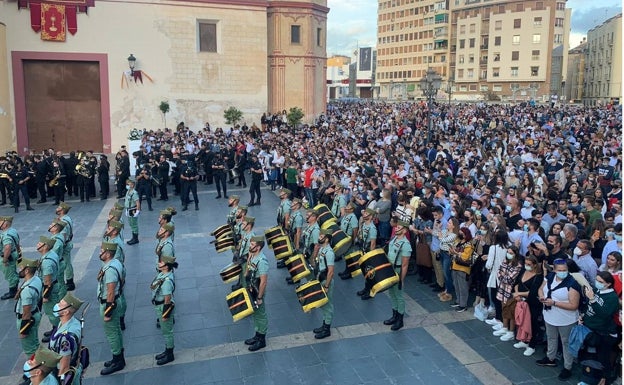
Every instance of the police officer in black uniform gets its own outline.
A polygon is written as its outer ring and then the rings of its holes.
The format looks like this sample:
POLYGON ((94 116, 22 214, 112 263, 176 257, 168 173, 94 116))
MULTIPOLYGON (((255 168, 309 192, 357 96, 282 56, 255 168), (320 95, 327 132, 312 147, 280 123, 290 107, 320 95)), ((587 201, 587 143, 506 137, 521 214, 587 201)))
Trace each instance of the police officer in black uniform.
POLYGON ((252 152, 251 157, 252 160, 250 166, 251 179, 250 186, 250 201, 247 206, 251 206, 260 205, 261 196, 260 183, 263 178, 263 174, 262 167, 258 159, 258 156, 256 152, 252 152))
POLYGON ((136 179, 136 186, 137 192, 139 196, 139 200, 141 203, 145 195, 148 205, 148 210, 152 212, 151 185, 151 173, 150 169, 149 164, 145 164, 137 174, 136 179))
POLYGON ((12 166, 7 158, 8 157, 0 157, 0 191, 1 199, 0 206, 6 204, 7 198, 7 194, 9 198, 9 202, 12 202, 12 188, 9 175, 11 171, 12 166))
POLYGON ((221 193, 221 189, 223 189, 223 195, 227 200, 227 190, 225 169, 226 167, 225 161, 223 156, 221 153, 217 153, 214 158, 212 164, 213 175, 215 182, 217 193, 216 200, 222 197, 221 193))
POLYGON ((28 172, 28 170, 22 162, 18 162, 9 175, 13 184, 13 205, 15 209, 15 213, 18 213, 19 209, 19 193, 21 192, 25 202, 27 210, 34 210, 30 205, 30 200, 27 189, 27 182, 30 180, 31 176, 28 172))
POLYGON ((192 155, 189 155, 183 160, 183 164, 180 171, 181 189, 181 195, 182 211, 187 211, 189 202, 189 193, 192 192, 195 205, 195 211, 199 210, 198 204, 197 185, 197 181, 199 177, 195 163, 192 155))
POLYGON ((159 183, 159 189, 160 197, 156 200, 161 200, 166 201, 168 200, 167 185, 169 182, 169 174, 170 166, 164 154, 161 154, 157 166, 157 176, 159 183))
POLYGON ((50 168, 48 163, 44 161, 41 155, 37 155, 34 157, 35 163, 35 177, 38 191, 40 198, 36 203, 45 203, 47 199, 47 189, 48 177, 52 170, 50 168))

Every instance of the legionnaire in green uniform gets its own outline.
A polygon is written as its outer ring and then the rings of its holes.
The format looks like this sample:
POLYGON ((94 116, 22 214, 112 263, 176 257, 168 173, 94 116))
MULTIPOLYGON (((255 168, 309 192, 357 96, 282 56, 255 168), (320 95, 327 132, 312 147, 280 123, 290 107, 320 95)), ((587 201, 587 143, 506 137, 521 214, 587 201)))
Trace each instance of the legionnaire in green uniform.
POLYGON ((59 322, 58 316, 54 315, 53 308, 61 298, 59 295, 59 278, 63 277, 63 273, 60 269, 59 256, 52 249, 55 244, 55 240, 44 236, 41 236, 36 246, 37 250, 42 256, 39 262, 39 276, 43 284, 42 299, 43 297, 43 310, 52 326, 52 330, 45 332, 42 342, 49 342, 51 333, 53 334, 59 322))
MULTIPOLYGON (((289 198, 291 193, 290 189, 282 188, 279 193, 280 203, 277 210, 277 225, 282 227, 285 232, 288 232, 288 228, 291 208, 291 202, 289 198)), ((279 270, 279 268, 285 268, 285 259, 279 259, 276 266, 279 270)))
POLYGON ((344 207, 346 206, 347 202, 343 193, 344 187, 340 186, 335 189, 333 201, 331 211, 335 217, 339 220, 342 218, 344 211, 344 207))
MULTIPOLYGON (((176 209, 174 207, 170 206, 160 211, 158 221, 159 226, 163 226, 164 224, 169 223, 174 224, 173 218, 177 213, 176 209)), ((174 241, 175 239, 175 234, 171 234, 171 240, 174 241)))
POLYGON ((20 239, 16 230, 12 227, 13 217, 11 216, 0 216, 0 242, 2 246, 2 270, 4 277, 7 281, 9 287, 9 291, 1 296, 0 299, 4 300, 11 299, 16 295, 19 282, 18 274, 16 273, 17 261, 20 256, 21 251, 20 246, 20 239))
POLYGON ((61 359, 60 355, 50 350, 43 346, 34 351, 34 356, 24 364, 24 376, 29 379, 29 384, 36 385, 57 385, 59 384, 55 374, 55 369, 61 359))
POLYGON ((116 243, 102 243, 101 248, 100 259, 102 262, 102 266, 98 273, 97 298, 100 305, 100 314, 103 320, 105 336, 110 346, 113 356, 112 360, 104 363, 104 367, 99 374, 103 375, 108 375, 123 369, 125 366, 125 361, 123 347, 123 338, 120 326, 119 296, 123 289, 123 281, 124 273, 122 264, 114 258, 117 247, 116 243))
POLYGON ((395 232, 395 236, 390 240, 388 248, 388 260, 393 266, 396 273, 399 274, 400 280, 398 284, 391 287, 388 292, 391 300, 393 313, 392 317, 384 321, 384 325, 392 325, 391 330, 396 331, 403 327, 403 318, 405 310, 405 302, 402 289, 404 280, 407 274, 409 262, 412 250, 410 243, 406 237, 410 223, 403 221, 398 221, 397 227, 395 232))
POLYGON ((48 348, 61 356, 58 365, 58 369, 59 377, 64 384, 73 385, 81 385, 82 369, 79 353, 82 337, 82 327, 80 321, 73 316, 79 310, 83 303, 80 299, 68 293, 53 308, 55 315, 57 315, 60 321, 58 327, 51 337, 48 348))
POLYGON ((249 346, 248 351, 256 351, 266 346, 266 335, 268 327, 268 318, 266 313, 265 302, 264 300, 268 281, 268 271, 269 267, 267 258, 262 251, 264 244, 264 238, 261 236, 254 236, 251 239, 247 263, 247 268, 244 272, 247 283, 252 299, 257 307, 253 314, 255 336, 244 341, 244 343, 249 346))
POLYGON ((170 256, 163 256, 157 264, 158 273, 152 282, 150 288, 152 292, 152 300, 155 310, 165 342, 165 351, 155 356, 158 365, 163 365, 174 360, 174 336, 173 332, 174 308, 175 304, 173 296, 175 289, 175 279, 173 269, 179 267, 175 258, 170 256))
POLYGON ((238 244, 240 241, 242 234, 243 221, 248 211, 248 207, 244 205, 239 205, 236 215, 235 220, 233 227, 233 235, 235 243, 238 244))
MULTIPOLYGON (((347 236, 351 237, 351 244, 346 253, 350 253, 353 249, 358 230, 358 218, 354 213, 355 207, 353 203, 348 203, 343 210, 344 214, 340 222, 340 227, 344 232, 347 236)), ((343 255, 341 254, 336 256, 336 262, 342 259, 343 255)))
POLYGON ((15 312, 17 316, 17 320, 16 324, 23 352, 28 356, 32 355, 37 349, 39 345, 38 332, 39 325, 41 318, 41 306, 43 287, 41 279, 35 275, 36 270, 39 265, 39 261, 23 258, 18 265, 19 277, 24 280, 16 296, 15 312))
POLYGON ((156 237, 159 241, 157 246, 155 250, 156 255, 158 256, 158 260, 161 260, 165 256, 171 257, 175 258, 175 250, 173 242, 172 237, 175 231, 175 226, 171 223, 164 223, 159 229, 156 235, 156 237))
MULTIPOLYGON (((308 262, 313 261, 319 249, 318 240, 320 232, 320 228, 317 222, 318 216, 318 212, 312 208, 306 211, 306 217, 307 227, 303 230, 301 243, 301 254, 302 252, 308 262)), ((289 285, 294 283, 291 277, 286 277, 286 281, 289 285)))
POLYGON ((236 220, 236 215, 238 210, 240 199, 241 198, 237 195, 230 195, 229 197, 228 206, 230 209, 227 216, 227 224, 231 226, 233 226, 236 220))
POLYGON ((126 243, 129 245, 133 245, 139 243, 138 234, 139 236, 138 218, 141 208, 141 204, 138 193, 135 189, 135 181, 131 179, 127 179, 126 186, 127 191, 125 197, 124 204, 124 208, 126 212, 126 216, 128 217, 128 222, 132 232, 132 238, 126 243))
POLYGON ((255 217, 245 216, 242 222, 241 231, 241 238, 233 257, 233 262, 241 264, 242 271, 239 277, 238 283, 232 286, 232 291, 238 290, 242 287, 246 287, 246 281, 242 278, 244 278, 247 266, 247 256, 250 250, 251 240, 255 235, 253 231, 253 227, 255 223, 255 217))
POLYGON ((72 218, 68 215, 68 211, 72 208, 64 202, 60 202, 55 211, 57 218, 65 223, 62 233, 65 239, 63 255, 58 256, 63 259, 65 263, 64 277, 62 282, 64 282, 68 292, 75 290, 75 284, 73 280, 74 275, 73 270, 73 266, 71 256, 71 252, 73 248, 73 234, 74 224, 72 218))
POLYGON ((301 243, 302 234, 304 223, 304 214, 301 209, 302 207, 302 200, 298 198, 293 198, 291 205, 291 211, 289 217, 289 222, 287 228, 288 233, 292 242, 293 247, 296 251, 301 248, 300 241, 301 243))
MULTIPOLYGON (((373 222, 373 218, 376 213, 373 209, 367 208, 362 213, 362 221, 359 228, 358 235, 358 242, 361 246, 361 249, 364 254, 376 248, 377 228, 373 222)), ((370 292, 371 287, 368 280, 365 280, 365 287, 356 293, 363 300, 371 299, 370 292)), ((342 279, 347 279, 349 278, 344 278, 341 276, 342 279)))
POLYGON ((313 267, 316 274, 316 278, 324 288, 327 294, 328 302, 321 307, 323 314, 323 326, 313 329, 315 339, 322 339, 331 336, 331 332, 330 328, 334 313, 333 296, 334 257, 334 252, 330 245, 332 234, 332 230, 328 229, 321 229, 319 237, 319 248, 317 257, 313 263, 313 267))
MULTIPOLYGON (((49 227, 48 230, 51 234, 51 239, 54 240, 54 245, 51 249, 58 255, 59 265, 59 271, 64 273, 66 267, 66 263, 63 257, 65 246, 65 237, 62 232, 65 226, 65 222, 55 219, 49 227)), ((58 291, 59 298, 64 297, 68 290, 64 280, 62 278, 63 274, 59 274, 58 291)))
POLYGON ((124 242, 120 235, 122 230, 124 226, 123 223, 113 219, 108 221, 108 225, 105 233, 103 238, 103 242, 116 243, 118 247, 117 248, 114 258, 118 260, 123 264, 125 263, 125 254, 123 250, 124 242))

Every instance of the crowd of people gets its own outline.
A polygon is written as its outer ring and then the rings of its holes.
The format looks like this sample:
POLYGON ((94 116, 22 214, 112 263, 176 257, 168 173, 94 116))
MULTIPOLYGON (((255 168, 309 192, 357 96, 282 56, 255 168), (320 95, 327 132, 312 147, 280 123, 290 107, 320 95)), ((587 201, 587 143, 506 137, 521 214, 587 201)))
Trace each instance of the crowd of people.
MULTIPOLYGON (((557 357, 564 357, 560 379, 569 379, 574 358, 566 346, 574 325, 583 324, 593 332, 576 355, 579 362, 593 361, 600 380, 609 384, 617 373, 615 358, 621 346, 621 306, 622 118, 620 106, 588 107, 569 105, 544 106, 527 103, 512 105, 465 104, 437 105, 429 112, 425 104, 372 102, 332 103, 313 124, 288 127, 281 114, 263 116, 260 126, 244 124, 227 129, 212 129, 209 124, 194 132, 182 123, 174 130, 143 130, 141 149, 130 155, 124 147, 115 155, 116 198, 125 198, 124 208, 134 235, 128 244, 138 243, 138 224, 134 224, 145 198, 150 211, 153 197, 166 202, 170 185, 185 211, 192 202, 198 211, 197 183, 214 184, 217 197, 237 202, 231 218, 241 228, 237 259, 244 266, 238 287, 255 286, 259 308, 255 315, 255 336, 244 342, 253 350, 263 349, 268 328, 263 299, 267 283, 267 262, 261 250, 265 243, 252 232, 255 219, 246 215, 247 207, 261 204, 261 182, 281 191, 278 224, 288 231, 295 250, 304 253, 331 300, 323 308, 323 325, 313 331, 316 338, 329 337, 334 310, 331 299, 336 278, 351 279, 348 269, 334 275, 334 263, 356 249, 365 254, 383 247, 400 281, 388 289, 392 300, 392 317, 383 322, 396 332, 403 327, 405 279, 416 279, 428 285, 457 312, 483 308, 495 335, 532 357, 539 344, 546 343, 546 356, 536 361, 538 365, 557 366, 557 357), (332 235, 316 223, 324 204, 353 243, 343 255, 332 255, 332 235), (237 205, 241 197, 228 195, 228 186, 247 187, 249 175, 249 199, 247 206, 237 205), (130 171, 130 156, 134 156, 137 170, 130 171), (433 132, 428 131, 428 118, 433 119, 433 132)), ((96 192, 83 169, 90 169, 91 180, 105 161, 85 152, 68 156, 79 163, 64 165, 67 158, 51 149, 46 154, 0 159, 0 187, 11 186, 9 197, 17 213, 20 190, 27 203, 34 184, 43 201, 50 195, 61 204, 66 192, 90 199, 96 192), (81 171, 72 182, 68 170, 81 171), (38 178, 37 167, 47 170, 38 178)), ((154 298, 167 349, 156 358, 165 364, 173 360, 173 315, 172 291, 166 279, 172 280, 176 255, 159 256, 159 275, 152 286, 161 290, 154 298)), ((118 295, 103 286, 99 298, 113 354, 104 375, 124 367, 123 344, 118 341, 123 320, 118 295)), ((171 212, 159 225, 163 234, 161 251, 173 250, 171 212)), ((105 265, 115 259, 124 242, 102 244, 101 257, 105 265)), ((370 300, 372 287, 367 282, 357 294, 363 300, 370 300)), ((108 198, 108 180, 100 188, 101 199, 108 198)), ((107 273, 103 282, 120 278, 107 273)))

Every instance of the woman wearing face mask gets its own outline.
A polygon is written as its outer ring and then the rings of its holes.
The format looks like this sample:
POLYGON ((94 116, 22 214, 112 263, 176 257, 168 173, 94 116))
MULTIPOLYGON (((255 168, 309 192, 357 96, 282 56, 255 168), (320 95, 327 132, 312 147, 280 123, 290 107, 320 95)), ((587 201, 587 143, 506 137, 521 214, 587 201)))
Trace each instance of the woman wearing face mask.
POLYGON ((469 265, 469 261, 472 255, 473 250, 472 239, 472 235, 470 231, 466 226, 460 229, 458 236, 459 243, 450 250, 453 257, 453 261, 451 266, 453 282, 454 287, 457 294, 457 302, 451 306, 455 308, 456 312, 466 312, 469 293, 469 283, 468 281, 471 268, 469 265))
POLYGON ((155 356, 158 365, 163 365, 168 363, 174 361, 174 336, 173 332, 174 318, 174 301, 173 294, 175 290, 175 278, 172 270, 179 266, 175 258, 171 256, 162 256, 157 264, 158 273, 152 282, 150 288, 152 292, 152 303, 159 321, 161 331, 165 340, 165 351, 155 356))
POLYGON ((61 380, 67 381, 63 384, 80 385, 83 368, 80 363, 79 351, 82 335, 82 329, 80 321, 74 317, 75 312, 79 310, 83 303, 81 300, 69 293, 55 305, 53 309, 55 314, 60 320, 58 327, 51 337, 49 344, 49 349, 61 356, 58 366, 58 372, 61 380))
POLYGON ((601 271, 606 271, 610 273, 614 277, 614 281, 613 288, 620 297, 622 290, 622 254, 618 251, 612 251, 607 256, 606 263, 600 266, 598 270, 601 271))
MULTIPOLYGON (((561 339, 562 346, 567 347, 569 335, 579 316, 578 310, 581 287, 569 273, 568 266, 565 259, 555 259, 554 264, 554 271, 547 274, 539 290, 539 297, 544 307, 542 312, 546 327, 547 343, 547 355, 542 359, 536 361, 537 365, 544 366, 556 367, 558 363, 555 359, 558 347, 558 339, 561 339)), ((561 381, 570 378, 573 361, 573 357, 567 348, 563 348, 564 367, 558 377, 561 381)))
POLYGON ((611 353, 613 348, 618 341, 618 327, 614 320, 614 316, 619 310, 620 306, 617 293, 613 290, 614 280, 613 276, 608 272, 602 271, 597 274, 594 284, 595 290, 590 287, 585 288, 585 294, 589 300, 588 308, 579 321, 589 328, 595 334, 595 338, 592 344, 596 351, 595 355, 590 355, 582 351, 579 354, 579 361, 583 359, 595 359, 602 364, 604 368, 603 375, 604 382, 601 384, 610 384, 614 378, 613 373, 613 363, 611 359, 611 353))
POLYGON ((535 348, 538 342, 542 340, 542 336, 540 332, 541 326, 540 318, 542 309, 542 304, 539 299, 539 295, 538 291, 543 281, 543 270, 536 257, 532 255, 525 257, 524 266, 524 270, 517 282, 513 296, 516 301, 526 301, 530 315, 531 335, 530 340, 521 340, 514 345, 514 348, 520 349, 525 348, 524 355, 529 357, 535 352, 535 348))
POLYGON ((505 259, 500 266, 497 275, 498 285, 496 299, 502 303, 502 324, 500 328, 496 328, 492 335, 499 336, 502 341, 508 341, 513 340, 515 327, 514 313, 516 301, 514 298, 513 293, 515 282, 523 267, 520 262, 520 256, 517 248, 513 246, 509 246, 506 251, 505 259))

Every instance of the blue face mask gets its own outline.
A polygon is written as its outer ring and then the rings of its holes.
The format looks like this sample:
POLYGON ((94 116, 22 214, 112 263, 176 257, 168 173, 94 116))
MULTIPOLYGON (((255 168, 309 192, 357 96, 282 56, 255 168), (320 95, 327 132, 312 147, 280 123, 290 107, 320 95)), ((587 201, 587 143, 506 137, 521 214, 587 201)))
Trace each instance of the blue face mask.
POLYGON ((568 276, 568 272, 566 271, 564 272, 556 272, 557 277, 560 279, 564 279, 568 276))
POLYGON ((606 237, 614 238, 615 237, 615 233, 612 231, 606 231, 605 236, 606 234, 606 237))
POLYGON ((618 234, 614 235, 614 239, 618 242, 621 242, 622 240, 622 235, 616 235, 618 234))
POLYGON ((36 367, 31 367, 28 362, 29 361, 26 361, 23 366, 23 373, 26 378, 31 378, 31 371, 39 367, 41 365, 34 366, 36 367))
POLYGON ((68 308, 70 306, 68 306, 64 308, 60 308, 59 304, 55 304, 53 307, 52 312, 53 310, 53 314, 55 317, 59 317, 60 316, 59 312, 64 310, 68 308))
POLYGON ((528 224, 524 224, 523 229, 525 232, 529 230, 529 228, 528 224))
POLYGON ((126 190, 130 190, 130 186, 128 185, 126 185, 126 190))
POLYGON ((523 205, 526 209, 527 208, 531 207, 531 203, 528 201, 524 201, 523 205))
POLYGON ((505 210, 506 212, 510 212, 512 211, 512 207, 508 205, 506 207, 505 205, 505 210))
POLYGON ((595 286, 597 290, 603 290, 605 287, 606 286, 602 283, 596 280, 595 282, 595 286))

